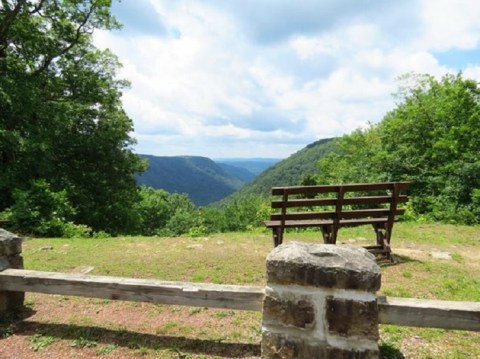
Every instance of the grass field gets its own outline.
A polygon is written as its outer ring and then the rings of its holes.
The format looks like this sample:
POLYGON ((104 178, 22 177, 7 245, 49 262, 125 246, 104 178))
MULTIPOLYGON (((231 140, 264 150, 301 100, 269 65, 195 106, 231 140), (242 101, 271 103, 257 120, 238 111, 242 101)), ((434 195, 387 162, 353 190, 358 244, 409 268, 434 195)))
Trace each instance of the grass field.
MULTIPOLYGON (((210 358, 221 357, 254 358, 260 355, 261 313, 124 302, 52 295, 28 294, 26 300, 28 309, 21 318, 4 318, 0 326, 0 358, 41 358, 100 357, 123 358, 135 357, 162 358, 210 358)), ((265 285, 265 257, 272 248, 270 233, 260 231, 255 233, 240 233, 220 234, 198 238, 123 237, 100 239, 32 239, 24 242, 25 269, 69 272, 77 270, 81 265, 94 267, 92 274, 183 281, 259 285, 265 285)), ((392 246, 399 262, 393 264, 382 260, 382 286, 380 294, 391 296, 480 302, 480 227, 397 223, 394 228, 392 246), (435 258, 432 254, 437 252, 448 253, 450 259, 435 258)), ((480 358, 480 333, 390 326, 381 325, 381 347, 385 358, 480 358)), ((360 245, 373 244, 373 231, 367 227, 340 230, 339 242, 360 245)), ((319 243, 320 233, 312 232, 287 233, 285 241, 294 240, 319 243)))

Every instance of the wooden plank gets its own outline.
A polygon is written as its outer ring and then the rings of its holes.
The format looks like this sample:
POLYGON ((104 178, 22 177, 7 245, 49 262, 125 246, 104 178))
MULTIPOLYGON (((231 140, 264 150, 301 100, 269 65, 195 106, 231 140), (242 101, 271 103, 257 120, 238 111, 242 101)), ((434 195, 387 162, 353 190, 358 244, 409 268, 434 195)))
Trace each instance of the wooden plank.
POLYGON ((311 220, 328 219, 333 220, 335 213, 334 211, 326 211, 322 212, 293 212, 285 214, 279 213, 272 214, 269 220, 280 221, 284 218, 286 221, 305 220, 311 220))
MULTIPOLYGON (((284 226, 285 228, 304 227, 318 227, 325 226, 333 224, 333 220, 304 220, 298 221, 285 221, 284 226)), ((387 223, 388 219, 386 216, 381 218, 354 219, 340 220, 339 225, 342 226, 355 226, 369 224, 378 224, 387 223)), ((282 223, 280 220, 271 221, 265 221, 264 223, 267 228, 281 227, 282 223)))
MULTIPOLYGON (((393 200, 391 196, 364 196, 362 197, 346 197, 344 200, 344 205, 361 205, 389 203, 393 200)), ((408 196, 404 195, 399 195, 397 203, 406 203, 408 200, 408 196)))
POLYGON ((388 217, 392 213, 394 216, 404 214, 405 209, 396 209, 392 212, 390 209, 374 208, 376 209, 365 209, 355 210, 343 211, 340 216, 340 218, 345 219, 365 218, 372 217, 388 217))
POLYGON ((289 199, 286 203, 282 200, 273 200, 271 206, 271 207, 276 209, 286 207, 290 208, 295 207, 302 207, 325 206, 332 206, 336 204, 337 198, 317 198, 315 199, 289 199))
POLYGON ((264 295, 263 287, 175 282, 162 281, 156 280, 87 275, 67 273, 60 273, 13 269, 6 269, 0 273, 0 291, 10 291, 33 292, 90 297, 97 298, 167 304, 244 310, 261 311, 264 295))
POLYGON ((404 326, 424 327, 461 330, 480 331, 480 302, 466 302, 446 301, 385 297, 378 297, 379 317, 380 324, 390 324, 404 326))
POLYGON ((346 192, 359 191, 393 190, 395 183, 397 183, 399 190, 403 190, 407 188, 411 184, 408 182, 387 182, 385 183, 371 183, 351 184, 333 185, 311 186, 300 186, 278 187, 272 187, 272 195, 282 195, 285 188, 288 188, 288 194, 303 194, 322 193, 337 192, 340 190, 340 186, 344 188, 346 192))
MULTIPOLYGON (((323 211, 321 212, 291 212, 284 215, 280 213, 275 213, 270 216, 270 220, 274 221, 284 219, 288 221, 303 220, 316 220, 314 219, 332 220, 335 218, 336 212, 334 211, 323 211)), ((390 211, 389 209, 362 209, 360 210, 350 210, 340 213, 339 219, 352 219, 361 218, 380 217, 384 217, 388 218, 390 211)), ((404 214, 405 209, 397 209, 394 214, 399 215, 404 214)))
POLYGON ((298 194, 306 194, 338 192, 340 186, 290 186, 286 187, 272 187, 272 195, 283 195, 285 189, 288 188, 288 193, 293 195, 298 194))
MULTIPOLYGON (((289 208, 296 207, 303 207, 326 206, 335 206, 337 202, 337 198, 316 198, 312 199, 289 199, 285 206, 289 208)), ((344 198, 343 205, 361 205, 389 203, 393 200, 391 196, 365 196, 363 197, 348 197, 344 198)), ((273 200, 271 206, 273 208, 282 208, 284 205, 284 200, 273 200)), ((405 203, 408 201, 408 197, 405 195, 399 195, 397 203, 405 203)))

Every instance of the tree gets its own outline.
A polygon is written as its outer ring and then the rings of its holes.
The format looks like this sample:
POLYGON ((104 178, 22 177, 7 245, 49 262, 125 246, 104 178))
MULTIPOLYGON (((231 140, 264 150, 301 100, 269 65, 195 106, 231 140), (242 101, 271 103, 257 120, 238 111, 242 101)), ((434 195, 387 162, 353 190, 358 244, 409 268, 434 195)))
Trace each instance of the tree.
POLYGON ((64 236, 65 225, 75 212, 68 202, 66 191, 56 192, 51 191, 48 184, 43 179, 32 183, 30 188, 26 191, 16 190, 13 194, 15 202, 12 208, 12 214, 11 219, 14 229, 21 230, 25 233, 33 233, 40 235, 59 237, 64 236))
POLYGON ((225 205, 224 209, 226 225, 226 231, 244 231, 253 228, 263 226, 263 221, 267 220, 270 212, 270 204, 264 197, 252 195, 250 195, 230 201, 225 205))
POLYGON ((480 218, 474 214, 475 193, 480 189, 480 162, 478 155, 480 148, 480 89, 476 81, 463 78, 462 74, 445 76, 439 81, 428 75, 410 75, 402 78, 411 85, 401 88, 397 96, 401 102, 397 107, 386 115, 379 128, 384 154, 381 166, 389 168, 389 179, 399 179, 412 181, 411 193, 414 198, 415 211, 422 214, 429 214, 435 219, 467 223, 480 223, 480 218))
POLYGON ((132 122, 121 108, 121 89, 128 83, 115 78, 119 64, 115 56, 108 51, 100 51, 92 46, 92 32, 96 29, 112 29, 120 26, 110 14, 111 0, 2 0, 0 10, 0 211, 14 204, 14 189, 27 190, 33 181, 44 179, 53 192, 66 191, 68 199, 75 209, 75 222, 86 224, 97 230, 106 230, 114 233, 127 232, 135 224, 130 211, 138 196, 133 174, 144 169, 144 164, 130 151, 134 141, 129 135, 133 129, 132 122))
POLYGON ((324 184, 353 183, 364 183, 380 181, 385 178, 385 174, 377 164, 379 155, 382 151, 380 139, 376 125, 372 125, 365 130, 357 129, 350 134, 342 136, 335 144, 335 149, 324 157, 318 162, 319 174, 317 179, 317 183, 324 184))
POLYGON ((365 130, 358 130, 341 138, 337 143, 335 153, 328 155, 319 162, 320 173, 319 178, 326 183, 340 182, 389 181, 408 181, 412 183, 410 189, 411 205, 417 215, 425 215, 435 220, 472 224, 480 222, 480 212, 478 208, 480 189, 480 162, 478 155, 480 148, 480 89, 476 81, 464 79, 462 75, 446 75, 439 81, 428 75, 415 75, 409 74, 400 79, 407 85, 401 86, 397 95, 398 105, 388 113, 380 123, 365 130))

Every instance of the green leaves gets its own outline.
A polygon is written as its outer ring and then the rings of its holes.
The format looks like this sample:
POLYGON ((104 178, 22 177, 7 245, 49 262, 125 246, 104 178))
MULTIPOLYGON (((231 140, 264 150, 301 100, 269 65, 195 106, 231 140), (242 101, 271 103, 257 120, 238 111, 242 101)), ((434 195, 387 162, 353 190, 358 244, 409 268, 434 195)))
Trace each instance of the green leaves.
POLYGON ((338 141, 335 153, 329 155, 319 162, 320 179, 327 183, 340 182, 357 182, 386 180, 395 181, 404 180, 411 181, 410 193, 412 206, 417 215, 426 215, 435 220, 472 224, 480 222, 478 211, 474 209, 475 193, 480 187, 480 165, 478 159, 478 153, 480 149, 480 89, 475 81, 463 78, 461 74, 444 76, 439 82, 429 75, 414 75, 410 74, 400 78, 405 85, 401 86, 397 96, 399 103, 396 108, 389 112, 379 124, 366 130, 357 130, 338 141))
POLYGON ((33 233, 45 236, 51 236, 56 237, 63 236, 63 224, 73 217, 75 212, 69 203, 66 190, 56 192, 51 190, 50 185, 44 179, 33 181, 27 190, 15 189, 13 195, 15 202, 11 209, 12 213, 11 218, 12 224, 14 228, 24 233, 33 233))
MULTIPOLYGON (((121 90, 127 83, 116 78, 116 72, 120 65, 117 58, 110 51, 99 51, 93 46, 91 34, 96 29, 111 29, 119 26, 110 14, 110 0, 57 0, 31 1, 18 0, 5 2, 0 10, 0 130, 0 211, 16 204, 20 197, 12 195, 14 188, 23 193, 30 193, 32 183, 44 179, 52 193, 65 193, 66 203, 70 203, 75 212, 70 218, 77 224, 85 224, 96 230, 104 230, 114 233, 128 232, 134 221, 131 217, 131 208, 138 198, 133 174, 144 169, 143 163, 130 151, 134 141, 130 136, 134 126, 121 107, 121 90)), ((50 221, 47 215, 44 220, 50 221)))

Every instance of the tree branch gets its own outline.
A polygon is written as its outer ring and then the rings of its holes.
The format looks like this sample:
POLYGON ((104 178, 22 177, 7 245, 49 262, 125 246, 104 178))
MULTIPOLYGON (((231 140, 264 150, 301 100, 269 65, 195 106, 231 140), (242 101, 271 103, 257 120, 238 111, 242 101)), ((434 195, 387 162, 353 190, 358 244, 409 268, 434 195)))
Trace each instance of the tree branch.
POLYGON ((23 6, 26 5, 26 0, 19 0, 16 4, 12 11, 8 6, 8 2, 6 0, 2 0, 2 3, 5 9, 9 9, 11 11, 6 11, 7 15, 0 25, 0 53, 4 51, 8 45, 7 40, 7 34, 18 13, 22 10, 23 6))
POLYGON ((32 15, 39 12, 42 8, 45 1, 46 0, 40 0, 38 4, 34 6, 33 10, 30 11, 31 16, 32 15))
POLYGON ((82 30, 85 26, 93 13, 96 6, 96 2, 93 2, 89 10, 85 15, 84 19, 82 21, 78 26, 75 32, 75 38, 71 41, 69 45, 61 49, 56 53, 50 56, 45 58, 41 66, 35 70, 32 74, 34 76, 46 70, 55 59, 67 53, 76 45, 77 45, 83 32, 82 30))

